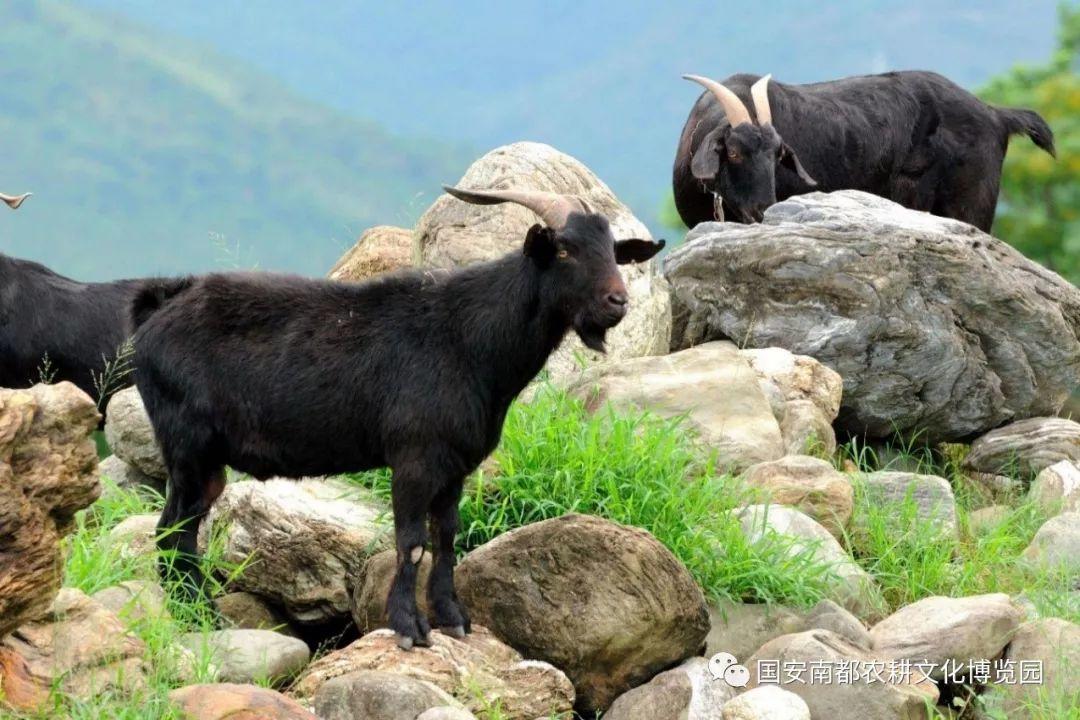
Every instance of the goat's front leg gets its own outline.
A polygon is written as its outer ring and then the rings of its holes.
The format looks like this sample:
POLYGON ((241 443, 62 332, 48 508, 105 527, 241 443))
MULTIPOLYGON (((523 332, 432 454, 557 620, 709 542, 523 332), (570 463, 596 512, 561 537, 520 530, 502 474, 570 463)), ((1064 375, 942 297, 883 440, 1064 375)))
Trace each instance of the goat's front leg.
POLYGON ((459 524, 459 503, 463 482, 458 479, 442 489, 433 500, 431 507, 431 534, 433 538, 433 566, 429 577, 428 590, 429 603, 433 614, 433 624, 449 635, 460 638, 470 631, 470 621, 456 594, 453 576, 455 561, 455 539, 459 524))
POLYGON ((429 646, 430 625, 418 609, 415 597, 418 571, 428 537, 425 522, 434 484, 419 463, 409 463, 394 467, 392 495, 397 554, 397 568, 387 601, 387 614, 390 627, 396 634, 398 646, 409 651, 414 645, 429 646))

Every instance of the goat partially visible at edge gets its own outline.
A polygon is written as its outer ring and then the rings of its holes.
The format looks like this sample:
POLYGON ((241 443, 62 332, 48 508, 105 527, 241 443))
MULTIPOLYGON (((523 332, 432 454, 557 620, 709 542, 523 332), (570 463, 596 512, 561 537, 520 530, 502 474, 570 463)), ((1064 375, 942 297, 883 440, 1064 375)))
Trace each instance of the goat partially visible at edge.
POLYGON ((686 226, 720 218, 746 223, 761 221, 765 209, 779 200, 815 190, 855 189, 873 193, 914 209, 961 220, 989 232, 994 220, 1003 162, 1011 135, 1024 133, 1049 154, 1054 155, 1053 134, 1046 122, 1034 111, 991 106, 944 77, 931 72, 913 71, 854 77, 800 86, 769 81, 771 76, 734 75, 720 82, 694 75, 683 76, 706 88, 691 110, 678 145, 673 172, 673 190, 677 209, 686 226))
MULTIPOLYGON (((125 377, 109 377, 109 369, 130 335, 129 307, 141 280, 124 280, 102 283, 84 283, 60 275, 40 264, 0 254, 0 387, 17 388, 29 387, 39 382, 70 381, 96 400, 102 415, 112 393, 131 382, 125 377)), ((0 193, 0 201, 17 210, 30 195, 11 196, 0 193)))
POLYGON ((547 225, 533 225, 524 239, 523 251, 445 275, 409 271, 355 285, 266 274, 217 274, 162 283, 141 293, 134 303, 136 378, 169 472, 168 493, 159 527, 181 526, 179 531, 159 535, 159 549, 176 551, 173 562, 161 561, 162 574, 195 599, 205 592, 196 554, 197 526, 224 488, 225 464, 256 477, 327 475, 387 466, 393 470, 392 499, 398 567, 387 602, 388 621, 402 649, 429 643, 430 621, 419 614, 415 599, 418 566, 429 538, 426 520, 430 518, 434 561, 427 590, 434 625, 457 637, 469 631, 469 618, 453 590, 454 546, 463 481, 497 445, 510 402, 535 377, 571 327, 591 349, 603 350, 606 331, 618 324, 627 311, 628 296, 616 264, 649 260, 664 244, 635 239, 615 241, 605 218, 592 212, 580 198, 528 191, 474 191, 446 188, 451 195, 473 204, 516 202, 536 212, 547 225))

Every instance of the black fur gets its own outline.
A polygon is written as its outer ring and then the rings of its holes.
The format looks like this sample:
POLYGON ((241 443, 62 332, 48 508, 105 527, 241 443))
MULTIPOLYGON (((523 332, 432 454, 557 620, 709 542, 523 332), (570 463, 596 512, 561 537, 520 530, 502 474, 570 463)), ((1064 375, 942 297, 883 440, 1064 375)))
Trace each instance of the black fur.
MULTIPOLYGON (((62 276, 37 263, 16 259, 0 254, 0 387, 28 387, 40 381, 46 355, 54 373, 53 381, 69 380, 97 400, 99 390, 94 386, 93 373, 102 374, 105 360, 112 360, 120 347, 130 335, 129 307, 140 286, 140 280, 125 280, 103 283, 83 283, 62 276)), ((108 399, 107 394, 99 404, 103 410, 108 399)), ((124 385, 130 385, 130 378, 120 378, 124 385)), ((114 392, 118 387, 107 388, 114 392)))
MULTIPOLYGON (((722 194, 725 219, 743 222, 758 221, 768 205, 795 195, 817 190, 859 189, 885 197, 905 206, 964 221, 989 232, 996 208, 1001 170, 1010 134, 1026 134, 1042 149, 1054 155, 1052 130, 1035 111, 992 107, 941 75, 910 70, 804 85, 788 85, 771 80, 768 87, 774 130, 747 125, 732 129, 712 93, 702 93, 691 111, 678 145, 673 174, 674 196, 679 214, 688 226, 714 219, 713 189, 722 194), (727 162, 727 142, 737 147, 738 164, 727 162), (797 174, 794 161, 799 161, 816 186, 797 174)), ((759 76, 738 74, 721 81, 741 98, 751 113, 755 112, 749 89, 759 76)))
POLYGON ((573 215, 563 231, 533 226, 522 251, 453 273, 409 272, 354 285, 267 274, 218 274, 148 289, 132 305, 139 324, 135 337, 137 382, 171 476, 162 527, 185 523, 182 531, 161 537, 160 547, 181 551, 175 564, 162 570, 196 594, 202 582, 195 557, 196 527, 222 489, 225 464, 258 477, 326 475, 390 465, 394 473, 392 499, 399 567, 388 602, 389 625, 409 644, 425 642, 429 626, 415 606, 416 567, 410 555, 429 541, 425 520, 430 517, 435 562, 428 590, 436 626, 468 629, 468 620, 453 591, 453 547, 463 480, 497 444, 508 405, 540 369, 571 327, 592 347, 603 348, 604 335, 625 313, 627 295, 615 261, 650 258, 663 245, 638 241, 614 242, 606 221, 597 215, 573 215))

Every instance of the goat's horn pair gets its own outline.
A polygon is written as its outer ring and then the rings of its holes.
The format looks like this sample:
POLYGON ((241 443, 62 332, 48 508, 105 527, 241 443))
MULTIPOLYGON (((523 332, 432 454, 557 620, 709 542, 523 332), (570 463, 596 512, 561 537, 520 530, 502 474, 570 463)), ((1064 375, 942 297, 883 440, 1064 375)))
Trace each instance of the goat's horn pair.
POLYGON ((23 202, 32 195, 28 192, 18 196, 11 196, 1 193, 0 194, 0 200, 7 204, 12 209, 18 209, 23 202))
POLYGON ((523 206, 537 214, 547 226, 556 229, 564 227, 571 212, 588 213, 592 211, 585 201, 578 196, 531 190, 484 190, 462 189, 450 186, 443 186, 446 192, 458 199, 472 204, 485 205, 513 202, 523 206))
MULTIPOLYGON (((709 90, 720 103, 732 127, 752 122, 748 109, 734 92, 720 83, 705 77, 694 75, 684 75, 683 78, 697 83, 709 90)), ((759 125, 771 124, 772 119, 767 90, 771 74, 761 78, 751 86, 751 95, 757 119, 759 125)))

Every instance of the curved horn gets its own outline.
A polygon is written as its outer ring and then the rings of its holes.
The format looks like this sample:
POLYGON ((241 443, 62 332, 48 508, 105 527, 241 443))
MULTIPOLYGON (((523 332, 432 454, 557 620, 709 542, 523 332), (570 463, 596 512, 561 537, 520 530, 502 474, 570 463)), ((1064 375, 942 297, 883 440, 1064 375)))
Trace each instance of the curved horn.
POLYGON ((682 78, 698 83, 710 91, 721 104, 732 127, 751 122, 750 114, 746 107, 734 92, 725 86, 711 79, 695 75, 683 75, 682 78))
POLYGON ((483 190, 463 189, 444 185, 444 191, 460 200, 473 204, 486 205, 511 202, 524 206, 535 213, 550 227, 561 230, 571 213, 588 213, 592 211, 581 197, 544 191, 507 189, 503 190, 483 190))
POLYGON ((772 123, 771 109, 768 97, 768 84, 771 78, 771 74, 767 74, 754 83, 751 88, 751 95, 759 126, 772 123))
POLYGON ((33 194, 31 193, 25 193, 19 196, 11 196, 1 193, 0 194, 0 200, 7 204, 12 209, 18 209, 25 200, 33 194))

